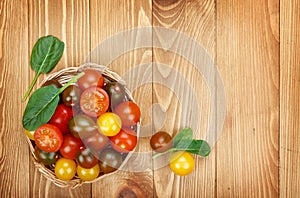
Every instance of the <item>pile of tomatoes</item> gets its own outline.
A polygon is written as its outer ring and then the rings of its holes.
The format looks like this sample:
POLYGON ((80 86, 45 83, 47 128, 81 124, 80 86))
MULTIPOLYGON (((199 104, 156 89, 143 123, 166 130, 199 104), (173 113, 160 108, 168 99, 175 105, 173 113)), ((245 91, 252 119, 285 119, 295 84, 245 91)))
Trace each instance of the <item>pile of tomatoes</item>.
MULTIPOLYGON (((49 122, 41 126, 34 131, 25 131, 35 146, 35 155, 39 161, 49 168, 53 170, 59 179, 67 181, 77 176, 84 181, 88 181, 93 180, 102 174, 110 173, 118 169, 126 157, 128 153, 134 149, 137 143, 136 127, 140 119, 140 110, 137 104, 130 100, 126 94, 124 86, 117 82, 113 82, 103 77, 101 73, 95 70, 90 69, 84 71, 85 75, 78 79, 77 84, 71 85, 64 90, 60 96, 60 102, 49 122)), ((56 80, 49 80, 43 86, 50 85, 60 88, 61 84, 56 80)))

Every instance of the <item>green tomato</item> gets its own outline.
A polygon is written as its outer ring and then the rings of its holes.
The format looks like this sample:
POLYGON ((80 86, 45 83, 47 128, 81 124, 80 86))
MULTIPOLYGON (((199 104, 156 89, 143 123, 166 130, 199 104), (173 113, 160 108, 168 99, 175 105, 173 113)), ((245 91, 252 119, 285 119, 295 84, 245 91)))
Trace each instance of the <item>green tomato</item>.
POLYGON ((38 160, 39 161, 44 164, 46 165, 50 165, 55 163, 57 160, 59 156, 58 153, 54 152, 47 152, 43 151, 36 146, 35 148, 35 152, 34 153, 38 160))

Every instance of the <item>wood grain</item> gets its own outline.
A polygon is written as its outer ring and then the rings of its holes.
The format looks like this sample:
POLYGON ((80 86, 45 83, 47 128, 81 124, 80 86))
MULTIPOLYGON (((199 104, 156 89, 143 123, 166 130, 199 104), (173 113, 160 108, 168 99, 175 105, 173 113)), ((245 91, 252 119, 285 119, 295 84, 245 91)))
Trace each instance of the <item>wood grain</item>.
MULTIPOLYGON (((71 66, 75 66, 84 62, 84 60, 90 50, 89 41, 89 0, 79 1, 67 1, 63 0, 41 1, 29 0, 29 11, 28 9, 29 17, 29 49, 32 49, 38 38, 45 35, 53 35, 62 40, 65 44, 65 50, 62 58, 54 70, 55 71, 71 66)), ((73 190, 65 188, 59 188, 39 173, 31 162, 30 176, 30 195, 36 197, 90 197, 91 193, 91 185, 84 185, 80 188, 73 190)), ((29 79, 33 79, 34 72, 28 71, 24 74, 30 75, 29 79)), ((41 75, 37 84, 38 84, 44 79, 41 75)))
POLYGON ((300 147, 300 121, 299 123, 300 108, 299 104, 300 98, 300 67, 299 63, 300 51, 299 53, 300 41, 299 37, 300 33, 299 25, 300 23, 300 15, 299 11, 300 7, 300 2, 295 0, 291 0, 289 1, 282 1, 280 5, 281 12, 280 13, 280 66, 280 197, 299 197, 300 193, 300 147))
POLYGON ((20 113, 26 105, 21 103, 22 93, 20 90, 25 90, 27 86, 25 85, 29 80, 29 78, 22 75, 27 72, 27 64, 29 60, 28 49, 28 1, 23 1, 16 5, 13 1, 0 1, 0 68, 1 66, 0 75, 0 154, 0 197, 29 197, 29 193, 30 189, 28 184, 30 180, 29 173, 29 165, 30 163, 29 150, 26 144, 26 138, 22 126, 17 123, 22 123, 22 118, 20 113), (18 28, 16 31, 16 24, 18 28), (20 77, 22 83, 20 83, 20 77))
MULTIPOLYGON (((160 65, 153 65, 153 79, 155 83, 153 85, 153 102, 161 105, 162 110, 166 115, 165 122, 161 126, 154 122, 155 131, 163 130, 174 136, 182 127, 192 127, 190 123, 198 122, 200 127, 194 128, 195 138, 204 139, 208 129, 210 114, 210 106, 213 102, 210 97, 210 92, 203 77, 197 68, 197 66, 192 64, 187 60, 183 58, 182 54, 175 54, 167 49, 159 49, 153 48, 153 62, 167 65, 170 68, 165 68, 160 65), (201 112, 200 117, 191 117, 191 113, 195 107, 192 103, 197 103, 201 112), (186 82, 192 89, 176 89, 179 87, 186 87, 186 82), (196 99, 191 96, 195 93, 196 99), (182 99, 179 95, 185 96, 182 99), (173 82, 171 85, 169 81, 173 82)), ((208 51, 213 58, 215 55, 215 6, 214 1, 208 0, 186 1, 163 1, 155 0, 153 3, 153 27, 157 26, 174 29, 182 32, 190 36, 202 45, 208 51)), ((154 170, 154 180, 156 191, 159 197, 215 197, 215 154, 214 149, 210 156, 206 159, 196 157, 196 168, 193 173, 185 177, 181 177, 175 176, 169 168, 166 160, 165 167, 154 170)), ((176 45, 176 41, 182 37, 178 34, 166 36, 164 32, 157 31, 153 34, 153 38, 157 37, 161 42, 166 42, 168 46, 172 46, 176 45)), ((153 118, 160 117, 161 111, 153 111, 153 118)), ((190 48, 188 52, 191 55, 195 53, 195 48, 190 48)), ((154 167, 161 166, 160 161, 154 162, 154 167)), ((181 48, 184 46, 176 46, 176 48, 181 48)))
MULTIPOLYGON (((273 17, 278 18, 278 14, 269 13, 269 0, 260 1, 260 7, 253 1, 222 1, 217 1, 217 64, 223 78, 227 100, 227 114, 226 121, 222 136, 217 144, 217 197, 277 197, 279 190, 278 160, 279 126, 279 48, 278 35, 274 36, 273 29, 275 28, 273 23, 271 23, 273 17)), ((272 10, 278 10, 277 4, 273 4, 272 10)))

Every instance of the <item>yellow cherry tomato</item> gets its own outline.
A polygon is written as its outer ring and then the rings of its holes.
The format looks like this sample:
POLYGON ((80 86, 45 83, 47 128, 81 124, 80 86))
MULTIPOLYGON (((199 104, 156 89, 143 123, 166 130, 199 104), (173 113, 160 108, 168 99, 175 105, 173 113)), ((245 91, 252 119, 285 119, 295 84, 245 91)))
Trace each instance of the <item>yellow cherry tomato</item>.
POLYGON ((117 135, 120 131, 122 127, 122 123, 120 117, 116 114, 109 112, 102 114, 97 120, 98 127, 100 132, 107 136, 113 136, 117 135))
POLYGON ((71 180, 75 175, 76 173, 76 163, 72 160, 64 158, 60 158, 60 159, 56 161, 55 166, 55 173, 58 178, 65 181, 71 180))
POLYGON ((182 151, 180 151, 172 154, 170 158, 170 165, 169 163, 170 168, 176 175, 185 176, 189 174, 193 171, 195 164, 194 158, 193 157, 190 153, 182 151))
POLYGON ((25 132, 27 136, 30 140, 34 140, 34 132, 36 131, 29 131, 25 129, 25 132))
POLYGON ((81 179, 85 181, 90 181, 96 179, 98 177, 100 170, 99 166, 97 163, 95 166, 89 169, 86 169, 78 165, 77 168, 77 174, 79 177, 81 179))

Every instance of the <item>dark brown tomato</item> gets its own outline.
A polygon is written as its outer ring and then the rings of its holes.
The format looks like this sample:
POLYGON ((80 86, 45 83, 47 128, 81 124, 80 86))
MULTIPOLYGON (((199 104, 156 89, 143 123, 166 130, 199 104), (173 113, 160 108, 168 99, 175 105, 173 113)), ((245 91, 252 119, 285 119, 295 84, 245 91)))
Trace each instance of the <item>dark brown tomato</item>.
POLYGON ((100 153, 99 158, 100 163, 100 168, 105 174, 110 173, 114 171, 120 167, 122 163, 122 155, 114 150, 110 148, 106 148, 108 149, 105 149, 100 153))
POLYGON ((91 147, 91 149, 93 149, 97 151, 99 151, 104 148, 108 144, 109 140, 110 139, 106 136, 102 134, 97 131, 94 132, 88 137, 83 140, 84 144, 89 147, 91 147))
POLYGON ((62 92, 61 97, 63 103, 68 107, 73 107, 79 104, 81 94, 81 90, 76 86, 74 85, 70 85, 62 92))
POLYGON ((44 87, 50 85, 51 85, 58 89, 62 87, 62 86, 59 82, 58 80, 54 79, 47 81, 41 86, 44 87))
POLYGON ((98 163, 98 159, 93 155, 89 148, 82 148, 82 149, 78 154, 77 152, 76 160, 77 164, 84 168, 89 169, 93 167, 98 163))
POLYGON ((104 90, 108 93, 110 100, 110 106, 113 107, 117 106, 119 104, 125 100, 125 89, 123 85, 117 82, 109 82, 104 86, 104 90))
POLYGON ((93 134, 93 133, 98 131, 97 126, 93 119, 83 114, 78 114, 71 118, 71 119, 68 124, 69 130, 75 137, 84 139, 93 134))
POLYGON ((172 147, 172 137, 167 133, 163 131, 162 131, 155 133, 151 138, 150 140, 150 144, 153 150, 155 150, 157 152, 163 152, 172 147))

